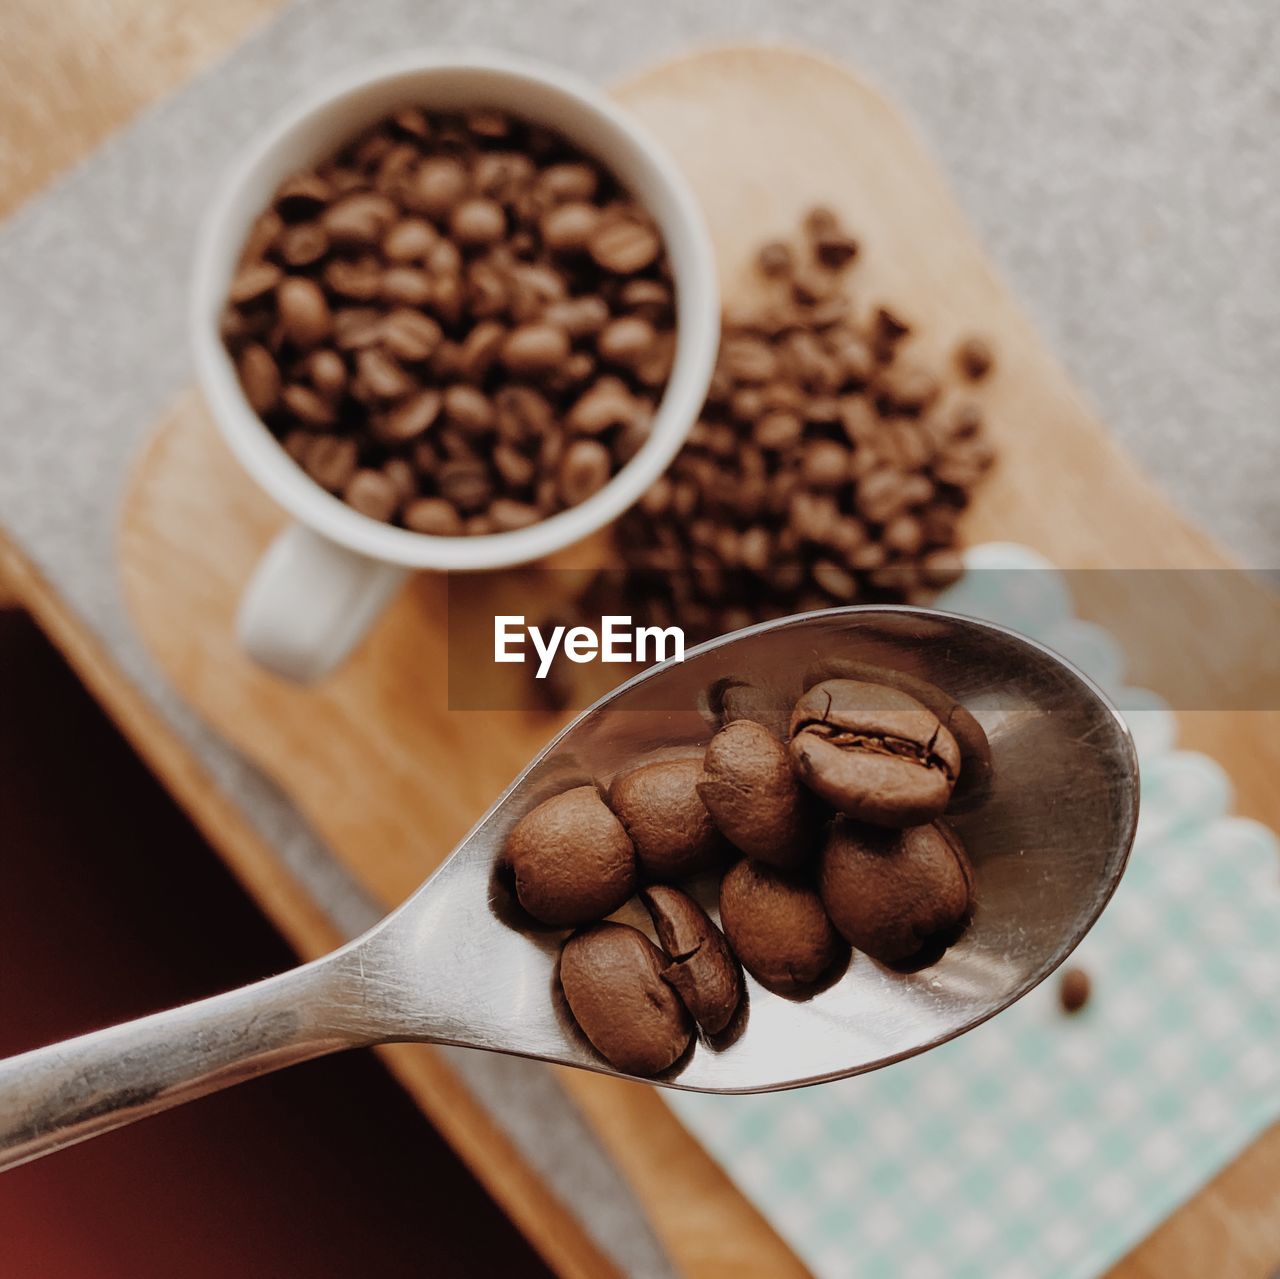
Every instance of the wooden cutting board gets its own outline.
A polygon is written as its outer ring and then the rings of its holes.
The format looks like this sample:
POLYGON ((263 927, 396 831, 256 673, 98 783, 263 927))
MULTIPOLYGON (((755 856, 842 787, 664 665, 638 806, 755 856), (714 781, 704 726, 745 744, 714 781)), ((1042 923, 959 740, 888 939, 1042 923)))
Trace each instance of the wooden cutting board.
MULTIPOLYGON (((659 67, 625 84, 616 95, 673 151, 701 198, 716 241, 726 299, 743 291, 752 248, 769 234, 788 233, 806 206, 819 200, 837 207, 865 247, 854 284, 864 299, 889 298, 922 329, 921 345, 940 360, 961 334, 978 331, 994 339, 1001 363, 984 396, 1001 462, 968 518, 968 540, 1015 540, 1034 546, 1062 567, 1221 567, 1229 563, 1204 536, 1183 521, 1110 441, 992 269, 933 162, 896 110, 847 71, 805 53, 752 47, 704 52, 659 67)), ((207 418, 196 392, 176 403, 140 458, 121 515, 119 554, 126 602, 150 650, 181 692, 213 725, 280 784, 335 855, 388 908, 423 880, 559 723, 533 712, 450 713, 446 706, 445 582, 429 575, 414 579, 347 667, 317 689, 292 688, 254 669, 235 647, 232 624, 238 596, 283 517, 236 467, 207 418)), ((566 1070, 564 1080, 627 1175, 674 1258, 688 1274, 777 1276, 804 1272, 798 1261, 672 1116, 657 1090, 566 1070)), ((1221 760, 1237 781, 1242 809, 1280 826, 1275 716, 1207 713, 1184 717, 1184 737, 1221 760)), ((1175 1222, 1120 1267, 1127 1275, 1175 1273, 1188 1245, 1175 1222)), ((419 1089, 425 1108, 443 1120, 453 1094, 445 1087, 419 1089)), ((492 1143, 469 1149, 482 1175, 497 1175, 486 1163, 492 1143)), ((1271 1169, 1280 1159, 1274 1131, 1260 1146, 1271 1169)), ((468 1152, 468 1126, 451 1120, 445 1129, 468 1152)), ((1196 1230, 1213 1230, 1208 1208, 1196 1230)))

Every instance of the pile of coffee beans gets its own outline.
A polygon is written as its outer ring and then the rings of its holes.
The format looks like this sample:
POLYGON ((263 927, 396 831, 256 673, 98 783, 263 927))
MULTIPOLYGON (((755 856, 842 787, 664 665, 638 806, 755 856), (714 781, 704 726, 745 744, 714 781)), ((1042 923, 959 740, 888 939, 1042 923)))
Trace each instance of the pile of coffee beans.
POLYGON ((813 208, 805 218, 798 246, 780 240, 763 245, 756 258, 770 300, 750 312, 725 315, 719 361, 703 414, 674 464, 622 520, 616 542, 625 573, 600 590, 623 599, 607 607, 662 625, 681 625, 693 639, 717 635, 769 618, 857 602, 925 601, 960 574, 956 526, 974 488, 993 461, 980 410, 966 391, 992 373, 994 354, 982 338, 967 338, 955 352, 954 369, 932 370, 912 356, 911 324, 886 305, 857 306, 848 281, 860 247, 827 208, 813 208))
POLYGON ((769 991, 800 993, 836 976, 851 947, 886 965, 933 963, 961 933, 974 907, 974 877, 966 850, 943 814, 982 803, 992 778, 990 748, 978 721, 944 691, 911 675, 838 660, 817 671, 780 726, 745 682, 722 681, 707 704, 717 730, 703 750, 636 761, 601 786, 583 785, 547 799, 527 813, 510 832, 504 856, 519 904, 541 924, 578 928, 562 945, 558 975, 568 1009, 588 1040, 615 1068, 639 1075, 660 1074, 686 1055, 698 1026, 713 1049, 731 1035, 744 990, 742 965, 769 991), (679 883, 709 873, 719 874, 719 926, 679 883), (659 944, 634 926, 606 919, 639 891, 659 944))
POLYGON ((250 404, 310 478, 364 515, 431 535, 476 535, 519 529, 589 498, 642 447, 671 368, 675 346, 672 278, 661 238, 652 220, 605 168, 557 134, 497 111, 435 112, 409 106, 374 126, 322 164, 288 178, 254 225, 230 288, 221 331, 250 404))

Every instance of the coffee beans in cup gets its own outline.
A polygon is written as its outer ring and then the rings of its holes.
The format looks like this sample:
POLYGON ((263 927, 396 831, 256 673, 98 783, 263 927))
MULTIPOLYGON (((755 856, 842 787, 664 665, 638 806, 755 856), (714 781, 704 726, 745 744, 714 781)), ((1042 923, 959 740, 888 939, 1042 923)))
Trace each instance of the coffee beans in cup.
POLYGON ((514 824, 504 849, 522 906, 542 924, 584 925, 562 943, 558 975, 569 1013, 595 1049, 617 1069, 640 1075, 662 1074, 684 1058, 697 1026, 708 1052, 721 1046, 744 998, 743 966, 760 985, 761 997, 806 995, 839 978, 843 960, 920 966, 937 961, 968 925, 975 903, 975 873, 963 842, 945 816, 972 760, 983 776, 982 789, 968 791, 966 807, 981 802, 992 781, 991 749, 979 722, 943 690, 907 674, 835 657, 815 663, 803 694, 779 714, 776 697, 744 680, 719 680, 702 701, 718 721, 706 747, 677 756, 641 757, 605 779, 545 799, 514 824), (654 929, 654 939, 629 924, 606 920, 637 891, 654 929), (964 750, 946 725, 963 724, 964 750))
POLYGON ((556 133, 499 111, 438 112, 407 104, 318 164, 285 180, 251 230, 230 288, 221 330, 247 399, 287 452, 315 482, 367 517, 433 536, 479 535, 517 530, 593 496, 642 447, 675 354, 673 289, 664 246, 653 221, 604 166, 556 133))

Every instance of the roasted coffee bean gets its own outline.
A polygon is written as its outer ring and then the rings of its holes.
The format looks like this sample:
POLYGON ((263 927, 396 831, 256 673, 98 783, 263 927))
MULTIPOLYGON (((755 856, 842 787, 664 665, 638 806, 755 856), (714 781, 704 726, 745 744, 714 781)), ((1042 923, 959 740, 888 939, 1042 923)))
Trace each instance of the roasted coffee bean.
POLYGON ((318 223, 301 223, 284 229, 279 237, 278 246, 279 257, 288 265, 297 268, 312 265, 324 257, 329 247, 328 235, 318 223))
POLYGON ((831 270, 841 270, 847 267, 858 253, 859 246, 857 240, 836 228, 819 232, 814 238, 814 253, 819 262, 825 267, 831 270))
POLYGON ((931 710, 909 695, 894 688, 835 678, 813 686, 798 700, 793 710, 790 728, 790 759, 799 779, 836 810, 862 821, 895 828, 929 822, 946 810, 960 767, 960 752, 954 737, 931 710))
POLYGON ((321 435, 313 439, 303 458, 302 465, 309 476, 324 489, 336 493, 343 490, 357 467, 358 451, 355 441, 348 437, 321 435))
POLYGON ((892 688, 909 695, 933 713, 956 741, 960 755, 959 774, 948 805, 948 811, 966 811, 985 799, 993 779, 994 765, 990 743, 982 726, 967 708, 938 686, 909 673, 882 666, 841 657, 818 662, 805 673, 804 683, 807 688, 829 679, 845 679, 892 688))
POLYGON ((840 818, 835 821, 821 855, 820 876, 822 903, 839 932, 854 947, 885 963, 896 963, 916 956, 924 947, 952 940, 971 912, 973 895, 973 874, 967 854, 954 832, 938 823, 891 831, 840 818))
POLYGON ((381 292, 383 277, 382 265, 375 257, 368 256, 357 258, 339 258, 326 263, 322 278, 327 289, 341 299, 362 302, 374 301, 381 292))
POLYGON ((498 532, 512 531, 529 526, 539 521, 543 517, 536 506, 506 498, 496 498, 489 506, 488 515, 498 532))
POLYGON ((335 193, 331 185, 316 174, 303 172, 287 177, 277 189, 274 204, 277 211, 285 221, 296 222, 312 217, 333 199, 335 193))
POLYGON ((593 200, 597 193, 599 178, 594 168, 584 163, 570 162, 553 164, 544 170, 537 181, 539 189, 550 199, 556 202, 593 200))
POLYGON ((721 884, 719 901, 721 922, 728 942, 744 966, 765 986, 785 993, 812 986, 830 970, 841 953, 840 939, 826 913, 817 891, 803 876, 744 858, 728 871, 721 884))
POLYGON ((630 214, 603 218, 591 235, 587 246, 592 259, 604 270, 620 275, 641 271, 653 263, 661 251, 661 241, 656 231, 648 221, 630 214))
POLYGON ((676 990, 685 1006, 706 1033, 714 1035, 724 1030, 732 1019, 741 999, 743 986, 740 966, 720 931, 694 899, 678 889, 664 885, 653 885, 641 891, 640 896, 653 922, 659 941, 669 960, 662 969, 662 976, 676 990))
POLYGON ((829 206, 822 204, 814 204, 805 213, 802 220, 802 226, 805 233, 812 239, 835 232, 839 226, 839 220, 835 213, 829 206))
POLYGON ((332 318, 327 300, 322 290, 313 280, 303 277, 289 277, 282 282, 277 291, 277 308, 280 322, 286 339, 301 350, 309 350, 327 339, 332 329, 332 318))
POLYGON ((307 375, 315 389, 322 395, 330 399, 336 399, 341 396, 346 387, 348 375, 345 362, 337 352, 327 347, 313 352, 306 362, 307 375))
POLYGON ((283 273, 279 266, 269 262, 255 261, 240 269, 233 278, 228 294, 229 302, 234 305, 242 305, 253 302, 273 291, 283 278, 283 273))
POLYGON ((467 171, 459 160, 452 156, 442 155, 427 158, 418 169, 409 189, 411 206, 435 219, 444 219, 462 199, 469 189, 470 181, 467 171))
POLYGON ((316 430, 324 430, 335 425, 337 420, 337 413, 331 401, 310 387, 299 384, 290 384, 281 391, 281 403, 294 420, 316 430))
POLYGON ((598 345, 599 352, 604 359, 626 366, 635 366, 647 356, 653 349, 657 336, 651 322, 637 316, 623 316, 610 323, 601 333, 598 345))
POLYGON ((437 389, 429 387, 410 395, 373 422, 373 430, 379 439, 394 444, 402 444, 418 438, 432 426, 438 418, 444 398, 437 389))
POLYGON ((340 351, 358 351, 379 341, 383 332, 383 317, 370 306, 349 306, 333 313, 333 344, 340 351))
POLYGON ((1059 984, 1059 999, 1062 1010, 1068 1014, 1076 1014, 1084 1008, 1091 996, 1091 980, 1087 971, 1080 967, 1074 966, 1064 969, 1059 984))
POLYGON ((393 266, 382 273, 379 288, 379 297, 387 304, 399 307, 422 307, 427 305, 435 298, 435 283, 427 271, 407 266, 393 266))
POLYGON ((770 241, 761 247, 757 254, 757 267, 763 275, 773 277, 789 275, 795 266, 791 247, 783 241, 770 241))
POLYGON ((382 242, 382 254, 388 261, 402 263, 423 262, 438 239, 437 233, 431 223, 422 218, 407 217, 399 220, 391 228, 382 242))
POLYGON ((568 938, 560 952, 559 980, 572 1015, 594 1048, 616 1069, 640 1076, 656 1075, 672 1066, 685 1052, 693 1035, 689 1015, 674 988, 663 980, 664 956, 643 933, 627 925, 606 921, 568 938))
POLYGON ((281 378, 279 368, 271 354, 260 344, 253 343, 246 346, 240 354, 237 364, 238 375, 246 398, 254 412, 263 415, 275 408, 281 394, 281 378))
POLYGON ((343 490, 343 499, 354 509, 372 519, 383 521, 389 520, 394 514, 400 503, 396 485, 384 472, 370 469, 356 471, 343 490))
POLYGON ((391 482, 395 490, 397 508, 413 499, 418 491, 418 477, 412 465, 405 458, 393 457, 383 463, 382 472, 391 482))
POLYGON ((636 403, 624 384, 613 378, 601 378, 572 405, 566 420, 571 430, 587 435, 598 435, 612 427, 625 425, 634 419, 636 412, 636 403))
POLYGON ((500 351, 501 361, 508 370, 517 375, 534 375, 551 371, 568 358, 570 347, 569 336, 565 330, 546 323, 525 324, 511 331, 503 341, 500 351))
POLYGON ((457 536, 462 533, 463 521, 456 506, 443 498, 421 497, 409 502, 404 509, 404 522, 406 527, 413 531, 434 536, 457 536))
POLYGON ((450 218, 450 229, 456 241, 462 246, 481 246, 495 244, 506 233, 506 217, 501 205, 492 200, 481 198, 471 198, 458 205, 453 211, 450 218))
POLYGON ((396 218, 396 206, 387 196, 368 191, 349 194, 327 207, 320 216, 320 222, 329 239, 334 245, 346 248, 369 247, 379 244, 396 218))
POLYGON ((396 400, 412 391, 414 387, 413 381, 398 362, 386 351, 380 348, 369 348, 359 352, 356 358, 356 377, 375 400, 396 400))
POLYGON ((610 477, 610 456, 605 446, 593 440, 578 440, 569 445, 559 466, 557 489, 566 507, 577 505, 604 487, 610 477))
POLYGON ((381 343, 392 355, 405 362, 418 363, 429 359, 439 347, 443 335, 439 324, 431 317, 419 311, 406 307, 398 307, 387 314, 381 325, 381 343))
POLYGON ((965 377, 974 381, 978 381, 986 377, 993 365, 994 358, 990 345, 981 337, 971 337, 964 340, 956 350, 956 363, 965 377))
POLYGON ((492 401, 479 389, 464 383, 446 388, 443 399, 444 409, 450 420, 468 434, 483 434, 493 429, 495 424, 495 411, 492 401))
POLYGON ((702 758, 686 758, 642 764, 614 779, 609 791, 609 805, 631 837, 642 873, 651 880, 680 880, 708 869, 724 860, 728 847, 698 793, 697 786, 702 770, 702 758))
POLYGON ((505 857, 514 872, 517 898, 530 915, 547 924, 570 925, 591 921, 613 912, 633 893, 636 882, 636 854, 626 831, 592 786, 580 786, 542 802, 519 820, 507 838, 505 857))
POLYGON ((574 340, 595 336, 601 332, 608 320, 609 314, 608 305, 602 298, 594 296, 584 296, 551 303, 543 310, 543 320, 564 329, 574 340))
POLYGON ((486 465, 477 459, 460 458, 441 465, 436 476, 441 495, 453 503, 464 515, 478 514, 489 502, 493 494, 493 488, 486 465))
MULTIPOLYGON (((305 455, 296 431, 340 432, 356 455, 340 476, 322 465, 332 492, 352 484, 359 510, 439 535, 478 535, 519 528, 591 496, 644 447, 675 357, 673 291, 661 237, 651 219, 603 168, 551 133, 502 111, 432 112, 410 105, 394 112, 314 169, 286 179, 247 237, 219 327, 251 404, 296 459, 305 455), (387 477, 388 451, 409 445, 417 472, 412 492, 398 482, 394 507, 357 467, 387 477), (453 520, 419 501, 458 503, 453 520)), ((742 510, 761 500, 764 472, 743 490, 742 510)))
POLYGON ((586 202, 573 202, 556 206, 543 215, 540 224, 540 231, 543 243, 553 252, 569 252, 586 250, 599 224, 600 214, 596 206, 586 202))
POLYGON ((743 718, 724 725, 707 746, 697 790, 715 825, 735 846, 750 857, 786 869, 795 868, 817 852, 821 812, 813 794, 800 785, 791 768, 785 746, 762 724, 743 718))

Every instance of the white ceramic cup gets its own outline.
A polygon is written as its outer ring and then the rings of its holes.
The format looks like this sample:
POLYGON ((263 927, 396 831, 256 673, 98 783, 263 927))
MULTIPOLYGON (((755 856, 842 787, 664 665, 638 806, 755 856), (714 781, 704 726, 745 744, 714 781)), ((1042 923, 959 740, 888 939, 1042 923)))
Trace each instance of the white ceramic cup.
POLYGON ((719 298, 712 245, 697 202, 669 156, 625 112, 592 87, 558 70, 491 53, 416 52, 377 62, 336 80, 266 133, 233 168, 206 217, 196 251, 191 320, 197 374, 211 413, 234 454, 257 483, 297 521, 268 548, 242 598, 237 626, 240 643, 256 661, 278 674, 303 682, 322 677, 343 661, 412 570, 488 570, 536 560, 590 535, 621 515, 660 476, 683 443, 704 402, 719 343, 719 298), (475 537, 431 537, 369 519, 319 487, 290 459, 248 404, 219 333, 219 319, 239 254, 252 224, 284 177, 324 158, 343 142, 408 101, 443 110, 490 105, 554 128, 608 167, 650 212, 663 236, 676 287, 676 349, 672 372, 644 446, 605 487, 584 502, 524 529, 475 537))

